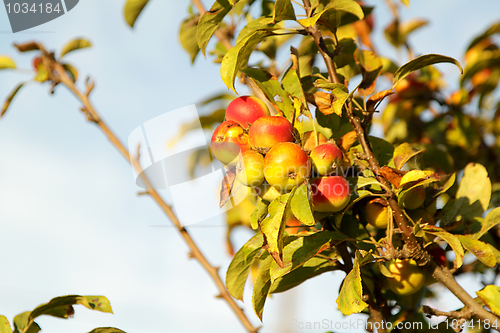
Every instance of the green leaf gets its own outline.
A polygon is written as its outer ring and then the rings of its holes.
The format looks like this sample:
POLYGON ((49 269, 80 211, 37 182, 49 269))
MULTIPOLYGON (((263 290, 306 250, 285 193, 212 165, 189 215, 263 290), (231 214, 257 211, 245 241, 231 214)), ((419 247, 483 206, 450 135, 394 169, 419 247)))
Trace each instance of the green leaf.
POLYGON ((497 207, 488 213, 481 226, 481 228, 479 232, 474 235, 474 239, 479 239, 489 230, 493 227, 500 223, 500 207, 497 207))
POLYGON ((365 90, 359 92, 363 95, 368 95, 372 93, 374 89, 374 85, 377 79, 380 74, 383 67, 383 63, 381 59, 373 52, 365 50, 356 49, 354 56, 361 66, 361 71, 363 79, 359 86, 359 90, 365 90))
POLYGON ((270 293, 278 293, 286 291, 299 285, 306 280, 319 275, 323 273, 340 269, 334 260, 330 259, 314 257, 304 263, 304 264, 290 272, 276 279, 271 285, 270 289, 270 293))
POLYGON ((243 245, 237 252, 233 258, 228 268, 226 275, 226 286, 230 294, 235 298, 242 301, 244 288, 250 269, 255 260, 257 259, 258 255, 262 249, 263 237, 261 233, 258 233, 243 245))
POLYGON ((478 296, 483 302, 495 315, 500 316, 500 287, 492 285, 488 285, 481 290, 476 292, 478 296))
POLYGON ((407 39, 409 34, 418 29, 428 24, 428 21, 419 19, 411 19, 402 23, 397 20, 395 20, 385 29, 384 33, 389 42, 394 46, 397 47, 403 46, 407 44, 407 39))
POLYGON ((331 8, 349 13, 355 15, 359 20, 363 19, 365 15, 362 8, 356 1, 352 0, 335 0, 328 5, 329 8, 331 8))
POLYGON ((223 82, 225 83, 227 87, 235 92, 234 81, 237 74, 238 70, 246 66, 250 56, 259 42, 264 38, 269 35, 269 32, 263 31, 255 31, 240 41, 237 45, 230 49, 224 57, 221 64, 220 71, 223 82))
POLYGON ((14 69, 16 68, 16 64, 15 63, 10 57, 4 56, 0 56, 0 70, 5 69, 14 69))
POLYGON ((256 31, 261 30, 271 31, 283 28, 282 27, 281 24, 273 24, 272 19, 267 17, 265 18, 259 17, 247 23, 241 30, 236 40, 236 44, 240 43, 239 42, 250 34, 256 31))
POLYGON ((305 27, 311 27, 315 25, 317 21, 321 19, 321 24, 327 27, 330 31, 334 31, 340 25, 341 21, 341 14, 339 10, 332 8, 333 3, 328 4, 324 10, 320 12, 309 18, 297 20, 298 23, 305 27))
POLYGON ((102 296, 79 296, 79 298, 77 304, 81 304, 89 309, 103 312, 108 313, 113 313, 112 310, 109 300, 106 297, 102 296))
POLYGON ((446 193, 454 184, 456 180, 456 173, 453 173, 448 179, 447 181, 441 190, 433 196, 436 198, 442 194, 446 193))
POLYGON ((497 249, 491 244, 487 244, 490 248, 495 258, 496 263, 499 264, 500 264, 500 251, 497 249))
POLYGON ((84 48, 91 47, 92 45, 88 40, 80 38, 76 39, 74 39, 69 42, 62 48, 61 53, 61 58, 68 53, 76 50, 84 48))
POLYGON ((295 190, 290 191, 292 192, 283 195, 271 202, 268 208, 269 216, 261 222, 260 228, 264 238, 264 243, 263 248, 265 248, 274 259, 279 266, 283 267, 282 255, 283 247, 283 236, 286 223, 286 216, 285 212, 288 206, 289 201, 294 194, 295 190))
POLYGON ((89 296, 69 295, 54 298, 47 303, 39 306, 32 311, 30 315, 30 319, 34 319, 41 315, 49 315, 61 318, 67 318, 74 313, 72 305, 80 304, 90 309, 104 312, 113 313, 109 302, 105 296, 89 296))
POLYGON ((276 0, 274 7, 273 16, 273 22, 276 22, 284 20, 296 20, 296 18, 295 14, 291 0, 276 0))
POLYGON ((264 70, 256 68, 246 68, 241 71, 253 80, 252 81, 259 87, 259 89, 263 92, 270 103, 274 105, 276 109, 283 111, 285 115, 289 114, 293 107, 292 102, 287 93, 282 87, 276 78, 268 72, 264 70))
POLYGON ((401 177, 400 186, 401 187, 409 183, 418 182, 432 178, 434 178, 434 181, 438 181, 437 175, 436 175, 434 171, 428 170, 412 170, 403 175, 402 179, 401 177))
POLYGON ((471 253, 479 260, 484 264, 489 267, 494 267, 496 264, 495 256, 489 245, 483 242, 473 238, 469 235, 455 235, 460 241, 465 249, 466 249, 471 253))
POLYGON ((308 190, 308 186, 304 183, 298 187, 293 196, 291 200, 291 210, 294 216, 302 223, 309 226, 312 226, 316 224, 312 213, 311 204, 312 197, 308 190))
POLYGON ((475 163, 469 163, 464 170, 464 175, 459 186, 456 196, 457 204, 460 208, 457 214, 469 219, 474 217, 481 216, 483 212, 487 210, 491 196, 491 182, 488 176, 488 172, 483 165, 475 163))
POLYGON ((468 50, 469 50, 482 41, 487 38, 494 34, 499 33, 500 33, 500 23, 495 23, 490 27, 482 34, 474 39, 470 44, 467 49, 468 50))
POLYGON ((259 198, 259 200, 251 217, 251 225, 252 229, 256 230, 267 215, 268 213, 268 206, 263 200, 259 198))
POLYGON ((254 286, 252 297, 252 302, 254 310, 259 319, 262 321, 263 310, 271 285, 269 269, 273 259, 270 255, 260 263, 260 265, 257 276, 254 286))
POLYGON ((61 65, 63 66, 63 67, 68 73, 71 77, 73 81, 73 82, 77 82, 76 81, 78 77, 78 71, 72 65, 65 63, 61 65))
POLYGON ((381 185, 376 178, 372 177, 357 177, 355 178, 356 182, 355 188, 358 189, 363 187, 375 185, 377 188, 377 190, 380 190, 380 187, 381 185))
POLYGON ((347 238, 347 236, 339 232, 325 231, 321 231, 310 235, 299 237, 287 244, 283 248, 283 267, 278 266, 276 263, 272 263, 270 269, 270 274, 272 283, 279 278, 300 267, 306 262, 322 251, 339 244, 347 238))
POLYGON ((295 97, 300 100, 303 105, 307 103, 305 97, 302 87, 300 79, 296 70, 291 66, 284 75, 281 83, 285 91, 289 93, 291 96, 295 97))
POLYGON ((191 63, 194 63, 195 59, 198 54, 200 50, 196 39, 198 18, 197 16, 191 16, 182 22, 180 29, 179 36, 180 42, 182 46, 187 52, 190 56, 191 60, 191 63))
POLYGON ((204 13, 201 17, 198 23, 197 28, 196 37, 198 45, 204 56, 206 55, 205 53, 208 43, 224 18, 232 8, 232 5, 226 0, 217 0, 212 6, 210 10, 204 13))
POLYGON ((12 333, 12 330, 8 320, 5 316, 1 315, 0 316, 0 333, 12 333))
MULTIPOLYGON (((369 136, 368 138, 373 150, 375 156, 379 162, 381 166, 385 165, 389 162, 392 157, 394 152, 394 148, 392 144, 383 139, 373 136, 369 136)), ((351 148, 350 152, 352 153, 356 152, 362 154, 364 153, 362 148, 360 144, 351 148)))
POLYGON ((117 328, 111 327, 98 327, 100 328, 96 328, 89 332, 90 333, 126 333, 126 332, 121 330, 117 328))
MULTIPOLYGON (((23 332, 28 325, 30 316, 30 312, 26 311, 14 317, 14 325, 15 329, 14 333, 18 333, 23 332)), ((25 333, 36 333, 40 331, 41 329, 37 323, 36 322, 32 322, 29 327, 25 333)))
POLYGON ((425 232, 438 237, 442 239, 448 243, 453 250, 455 254, 454 267, 458 269, 462 266, 464 254, 464 251, 460 241, 456 236, 448 232, 441 228, 429 225, 426 225, 421 227, 425 232))
POLYGON ((0 113, 0 117, 4 116, 13 99, 15 96, 25 83, 20 83, 7 98, 3 105, 0 113))
POLYGON ((500 50, 482 50, 480 54, 472 61, 468 63, 464 71, 464 75, 461 78, 461 85, 463 86, 465 82, 472 78, 475 74, 481 71, 486 68, 495 67, 500 66, 500 50))
POLYGON ((147 4, 148 4, 149 0, 127 0, 127 1, 124 8, 124 13, 125 19, 127 23, 130 27, 134 27, 135 22, 142 11, 147 4))
POLYGON ((359 313, 369 305, 362 300, 362 283, 361 278, 360 267, 356 258, 353 264, 353 268, 345 278, 343 282, 342 287, 336 302, 340 311, 345 315, 350 315, 355 313, 359 313))
POLYGON ((332 91, 336 89, 341 89, 343 92, 348 93, 348 89, 344 84, 338 83, 332 83, 327 80, 321 79, 319 79, 314 82, 314 86, 317 88, 327 90, 332 91))
POLYGON ((436 54, 426 54, 428 55, 423 55, 416 58, 407 63, 402 66, 394 73, 393 84, 392 89, 403 79, 408 75, 413 72, 427 66, 439 63, 451 63, 456 65, 460 70, 463 74, 463 70, 459 62, 454 58, 436 54))
POLYGON ((414 149, 412 146, 405 142, 400 145, 394 150, 393 159, 395 167, 395 168, 400 170, 406 163, 409 160, 413 157, 420 154, 424 153, 426 151, 425 149, 419 150, 414 149))
POLYGON ((339 116, 343 115, 342 114, 342 109, 346 101, 349 97, 349 94, 345 92, 344 88, 339 87, 332 89, 332 95, 334 96, 334 100, 332 102, 332 108, 333 112, 339 116))

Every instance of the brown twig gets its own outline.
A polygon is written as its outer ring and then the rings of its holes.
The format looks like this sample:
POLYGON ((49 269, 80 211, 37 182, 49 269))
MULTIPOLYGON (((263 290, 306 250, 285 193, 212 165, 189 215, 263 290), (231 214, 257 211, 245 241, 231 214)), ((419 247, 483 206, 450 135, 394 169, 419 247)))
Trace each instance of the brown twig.
MULTIPOLYGON (((315 24, 311 27, 309 27, 305 30, 314 38, 316 44, 318 47, 319 51, 325 62, 329 75, 329 81, 335 83, 339 83, 340 81, 336 71, 335 65, 333 61, 333 56, 330 55, 323 38, 317 24, 315 24)), ((304 6, 306 10, 308 17, 311 17, 312 12, 311 7, 310 0, 303 0, 304 6)))
POLYGON ((370 315, 374 322, 379 324, 376 325, 378 333, 386 333, 386 331, 384 323, 384 317, 380 308, 375 304, 370 303, 369 308, 370 315))
MULTIPOLYGON (((83 108, 91 120, 96 123, 112 143, 120 152, 124 156, 126 160, 130 162, 141 177, 147 188, 145 192, 153 198, 177 229, 189 247, 193 258, 197 259, 209 274, 215 283, 220 292, 220 297, 226 301, 249 333, 256 333, 258 329, 254 328, 242 310, 228 292, 218 273, 218 268, 211 265, 202 253, 188 232, 177 218, 172 209, 152 186, 147 178, 142 171, 141 166, 137 158, 132 158, 127 149, 101 118, 88 98, 88 94, 91 89, 87 89, 85 93, 81 92, 75 85, 73 81, 66 72, 62 65, 58 63, 39 43, 39 47, 42 52, 44 57, 50 60, 50 68, 55 75, 54 82, 61 83, 67 87, 83 104, 83 108)), ((92 87, 89 84, 87 88, 92 87)))
MULTIPOLYGON (((446 287, 466 306, 471 309, 478 318, 483 319, 487 319, 492 322, 499 319, 490 312, 487 311, 474 300, 457 282, 451 273, 445 268, 441 267, 431 260, 429 254, 423 250, 421 246, 417 241, 408 223, 408 221, 399 206, 394 193, 388 193, 391 195, 388 199, 390 206, 393 211, 395 220, 402 234, 405 245, 413 258, 421 264, 429 264, 432 272, 432 276, 446 287)), ((347 115, 357 134, 360 143, 363 149, 370 167, 375 174, 378 181, 390 187, 387 180, 378 173, 379 167, 379 163, 372 151, 364 128, 361 125, 359 118, 354 113, 352 109, 352 103, 347 106, 347 115)))
POLYGON ((474 314, 471 310, 466 307, 458 311, 452 311, 446 312, 431 308, 431 307, 424 305, 422 308, 423 313, 424 313, 431 316, 445 316, 449 318, 463 319, 467 320, 471 318, 474 314))

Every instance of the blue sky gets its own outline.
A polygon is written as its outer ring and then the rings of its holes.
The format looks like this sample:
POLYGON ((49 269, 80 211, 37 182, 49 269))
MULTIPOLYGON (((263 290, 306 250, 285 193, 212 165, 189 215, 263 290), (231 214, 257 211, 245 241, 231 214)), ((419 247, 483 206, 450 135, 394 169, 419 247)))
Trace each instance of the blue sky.
MULTIPOLYGON (((32 309, 56 296, 70 294, 106 295, 111 302, 115 313, 111 316, 77 307, 74 319, 65 321, 53 318, 40 318, 39 322, 44 332, 87 332, 98 326, 116 326, 128 332, 244 332, 243 328, 224 302, 215 298, 217 289, 199 264, 189 259, 187 247, 151 199, 135 195, 140 190, 134 183, 130 167, 95 126, 87 122, 79 110, 79 102, 62 86, 51 96, 47 85, 30 84, 21 91, 0 123, 0 226, 2 235, 0 265, 4 267, 0 283, 0 312, 11 320, 15 314, 32 309), (151 225, 166 225, 160 228, 151 225)), ((67 60, 79 69, 81 78, 90 75, 97 83, 91 98, 101 115, 124 142, 134 129, 154 117, 197 102, 216 93, 227 90, 220 79, 218 66, 199 56, 193 67, 178 41, 178 29, 183 18, 187 16, 188 1, 151 1, 133 29, 126 25, 122 16, 123 0, 81 0, 76 8, 56 20, 17 34, 11 34, 6 12, 0 8, 0 54, 13 56, 20 68, 30 69, 33 54, 17 54, 11 43, 37 39, 48 48, 58 50, 70 39, 81 36, 91 40, 94 47, 67 55, 67 60)), ((410 42, 418 54, 439 53, 460 59, 470 40, 499 18, 500 4, 494 0, 471 1, 461 0, 411 1, 410 10, 401 8, 402 18, 421 17, 431 20, 429 25, 414 33, 410 42)), ((302 322, 328 320, 343 321, 335 303, 343 273, 328 273, 305 283, 291 292, 274 296, 265 306, 263 332, 317 332, 313 330, 290 330, 290 320, 295 319, 302 322)), ((214 218, 188 229, 211 263, 220 267, 223 276, 231 259, 224 248, 225 227, 222 219, 214 218)), ((381 6, 375 9, 377 29, 375 33, 379 52, 397 59, 397 55, 382 37, 382 30, 390 21, 384 2, 366 1, 381 6)), ((31 72, 2 71, 0 75, 0 98, 4 98, 19 81, 31 79, 31 72)), ((447 291, 436 289, 441 298, 431 304, 444 310, 460 306, 447 291)), ((249 285, 242 305, 255 326, 260 324, 251 307, 251 289, 249 285)), ((242 230, 234 234, 234 242, 240 247, 251 235, 250 231, 242 230)), ((464 286, 471 294, 480 288, 479 283, 467 278, 464 286)), ((458 71, 450 65, 442 70, 452 78, 458 78, 458 71)), ((193 201, 193 208, 202 209, 203 203, 193 201)))

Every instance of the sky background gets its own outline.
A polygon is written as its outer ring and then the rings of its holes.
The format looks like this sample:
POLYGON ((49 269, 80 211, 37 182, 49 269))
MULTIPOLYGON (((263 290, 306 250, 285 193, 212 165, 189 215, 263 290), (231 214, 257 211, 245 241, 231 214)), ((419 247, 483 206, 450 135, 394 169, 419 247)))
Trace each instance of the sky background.
MULTIPOLYGON (((225 302, 215 298, 218 290, 197 261, 188 259, 188 247, 151 199, 135 195, 140 189, 135 185, 130 166, 93 124, 87 122, 79 109, 80 103, 62 86, 51 96, 48 85, 29 84, 17 95, 5 117, 0 120, 0 258, 0 312, 12 322, 13 317, 61 294, 104 295, 111 301, 114 315, 95 312, 76 305, 76 315, 69 321, 44 316, 37 320, 44 332, 67 333, 87 332, 98 326, 114 326, 129 332, 245 332, 225 302)), ((11 34, 6 11, 0 8, 0 54, 14 57, 19 68, 30 69, 33 53, 18 54, 11 44, 35 40, 43 42, 46 48, 58 50, 73 37, 86 37, 94 47, 67 55, 66 60, 80 69, 80 83, 87 74, 97 81, 91 99, 103 118, 124 143, 135 128, 157 116, 200 101, 214 94, 227 91, 219 76, 219 66, 199 55, 193 67, 178 41, 178 28, 187 15, 188 1, 152 0, 138 20, 135 29, 129 29, 123 18, 123 0, 81 0, 75 9, 55 20, 20 33, 11 34)), ((463 53, 471 39, 500 19, 500 3, 496 0, 469 1, 465 0, 420 0, 411 2, 410 9, 401 8, 402 18, 421 17, 429 20, 430 24, 413 34, 410 41, 417 54, 438 53, 454 57, 461 61, 463 53)), ((292 330, 289 321, 311 322, 324 320, 349 321, 340 315, 335 302, 343 272, 324 274, 287 293, 276 295, 265 304, 263 333, 300 332, 324 332, 328 330, 292 330)), ((222 277, 232 258, 226 253, 224 220, 219 216, 187 228, 212 265, 220 266, 222 277)), ((398 55, 383 37, 383 29, 391 20, 384 1, 365 1, 375 6, 375 42, 380 53, 406 62, 406 54, 398 55)), ((1 71, 0 76, 0 98, 4 99, 18 82, 31 79, 31 71, 1 71)), ((460 305, 446 290, 435 288, 440 299, 428 304, 447 311, 460 305)), ((251 286, 247 286, 242 306, 255 327, 260 324, 251 307, 251 286)), ((251 230, 241 229, 234 234, 233 241, 238 249, 252 234, 251 230)), ((460 281, 471 294, 482 287, 470 277, 460 281)), ((452 79, 458 79, 458 71, 450 65, 442 70, 452 79)), ((193 201, 193 209, 203 209, 204 203, 193 201)), ((353 332, 357 330, 334 330, 338 332, 353 332)))

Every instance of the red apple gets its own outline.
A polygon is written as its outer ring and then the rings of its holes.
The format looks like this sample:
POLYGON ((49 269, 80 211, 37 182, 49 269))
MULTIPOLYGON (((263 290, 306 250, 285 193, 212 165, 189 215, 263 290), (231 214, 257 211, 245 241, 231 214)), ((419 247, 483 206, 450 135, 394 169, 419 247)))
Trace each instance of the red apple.
POLYGON ((300 184, 309 176, 310 170, 310 163, 308 155, 301 147, 294 143, 290 142, 279 143, 269 150, 264 159, 264 172, 265 178, 269 184, 273 186, 282 192, 290 191, 293 187, 300 184))
POLYGON ((425 248, 427 251, 434 259, 438 265, 446 267, 448 266, 448 262, 446 257, 446 253, 438 244, 434 243, 425 248))
POLYGON ((237 163, 239 154, 243 153, 249 149, 248 135, 240 125, 233 121, 225 121, 216 128, 211 139, 211 150, 214 156, 225 165, 233 165, 237 163))
POLYGON ((265 104, 259 99, 255 97, 249 96, 242 96, 233 100, 228 106, 226 110, 225 116, 226 120, 231 120, 236 122, 240 124, 244 128, 248 129, 249 125, 259 118, 266 116, 270 116, 269 110, 265 104))
POLYGON ((326 143, 318 146, 312 149, 310 156, 313 168, 319 175, 324 176, 329 174, 336 169, 343 160, 343 156, 341 151, 335 144, 331 143, 326 143))
POLYGON ((346 207, 350 200, 350 189, 349 184, 346 179, 340 176, 330 176, 328 177, 324 177, 316 178, 311 181, 311 185, 313 200, 313 210, 320 212, 337 212, 346 207))
POLYGON ((279 116, 266 116, 258 118, 250 127, 249 132, 249 141, 251 146, 258 149, 269 149, 282 142, 294 142, 293 128, 290 122, 286 118, 279 116))
MULTIPOLYGON (((315 147, 317 146, 316 141, 314 137, 314 131, 308 131, 304 133, 303 138, 303 148, 307 150, 311 150, 315 147)), ((327 143, 327 138, 321 133, 316 131, 318 140, 317 139, 318 145, 320 145, 326 143, 327 143)))

